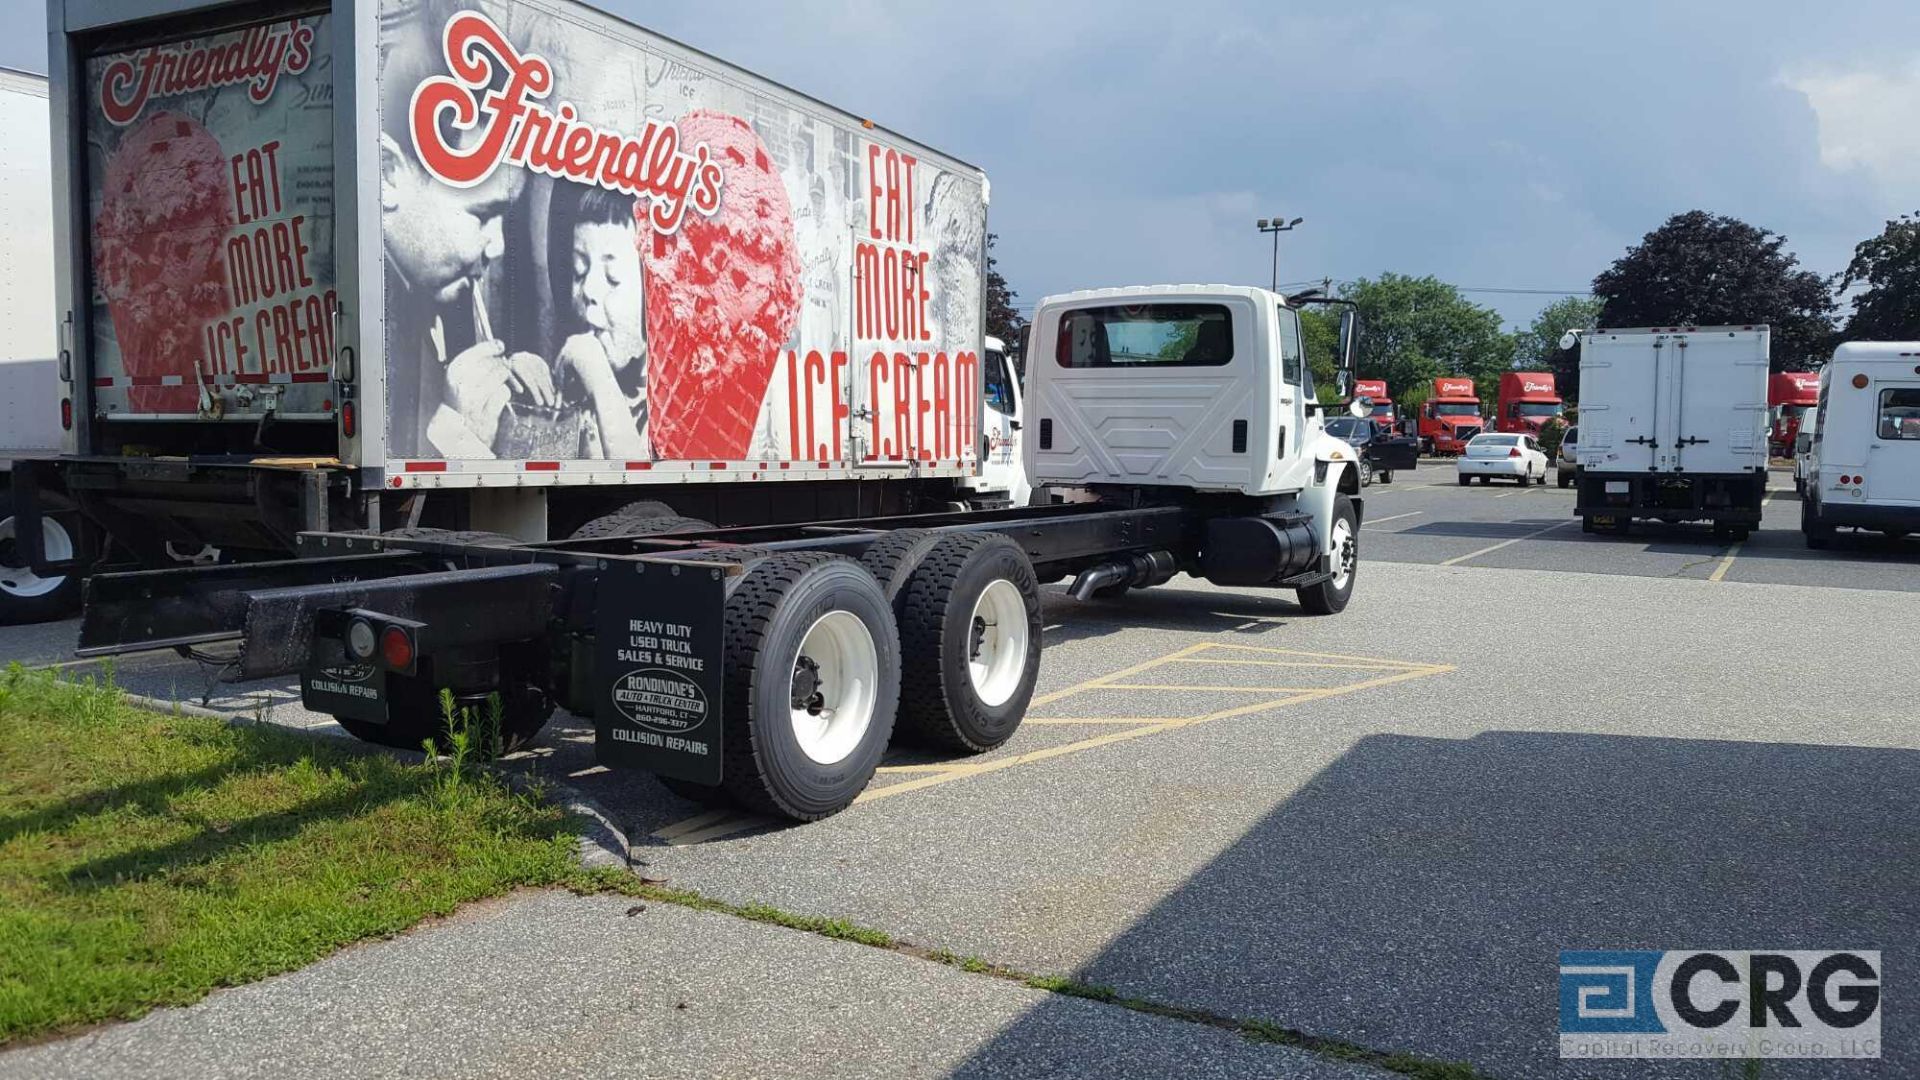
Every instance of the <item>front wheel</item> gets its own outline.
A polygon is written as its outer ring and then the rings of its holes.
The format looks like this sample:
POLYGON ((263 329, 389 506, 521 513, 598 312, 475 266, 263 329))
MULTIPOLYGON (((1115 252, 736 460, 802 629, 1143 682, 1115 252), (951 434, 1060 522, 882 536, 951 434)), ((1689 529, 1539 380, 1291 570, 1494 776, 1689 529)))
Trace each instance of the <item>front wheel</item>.
POLYGON ((1350 601, 1356 578, 1359 559, 1359 536, 1358 519, 1350 499, 1343 494, 1336 496, 1329 530, 1332 548, 1333 572, 1331 577, 1315 585, 1296 590, 1298 601, 1310 615, 1331 615, 1343 611, 1350 601))
POLYGON ((1374 480, 1374 469, 1372 463, 1363 457, 1358 463, 1359 483, 1362 488, 1371 486, 1374 480))

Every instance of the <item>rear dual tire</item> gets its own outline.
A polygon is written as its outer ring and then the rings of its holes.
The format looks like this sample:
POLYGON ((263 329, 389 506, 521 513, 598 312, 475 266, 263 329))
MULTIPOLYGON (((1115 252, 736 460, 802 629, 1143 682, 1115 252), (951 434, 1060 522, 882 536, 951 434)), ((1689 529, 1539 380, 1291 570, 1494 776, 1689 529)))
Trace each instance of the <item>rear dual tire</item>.
POLYGON ((724 606, 725 670, 722 699, 723 781, 719 790, 672 782, 668 786, 703 802, 729 801, 752 812, 799 821, 815 821, 845 809, 867 787, 893 732, 900 693, 900 645, 892 610, 874 576, 850 558, 822 552, 782 552, 753 564, 731 589, 724 606))
MULTIPOLYGON (((999 534, 945 534, 923 549, 913 567, 892 566, 891 599, 900 630, 902 649, 902 690, 899 731, 903 738, 920 745, 967 753, 982 753, 1002 745, 1017 731, 1036 686, 1041 649, 1041 625, 1038 583, 1026 553, 1012 540, 999 534)), ((891 561, 889 553, 868 553, 883 565, 891 561)))

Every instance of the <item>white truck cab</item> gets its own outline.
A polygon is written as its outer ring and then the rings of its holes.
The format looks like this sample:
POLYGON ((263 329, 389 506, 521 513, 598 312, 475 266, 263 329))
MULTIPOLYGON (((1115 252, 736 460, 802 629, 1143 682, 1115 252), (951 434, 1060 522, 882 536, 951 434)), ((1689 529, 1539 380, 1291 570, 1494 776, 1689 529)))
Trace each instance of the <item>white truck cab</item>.
POLYGON ((1843 343, 1821 373, 1817 427, 1813 433, 1803 477, 1802 530, 1809 547, 1827 548, 1838 526, 1880 531, 1896 537, 1920 530, 1920 342, 1882 343, 1843 343))
MULTIPOLYGON (((1245 506, 1258 515, 1221 525, 1249 534, 1222 537, 1208 547, 1209 559, 1226 559, 1225 545, 1244 546, 1249 564, 1244 574, 1215 565, 1195 570, 1217 583, 1273 584, 1289 575, 1261 571, 1265 566, 1292 567, 1302 546, 1347 568, 1347 588, 1363 509, 1353 446, 1324 432, 1323 413, 1305 356, 1299 314, 1282 295, 1259 288, 1222 285, 1174 285, 1092 290, 1044 298, 1036 308, 1028 365, 1027 473, 1035 487, 1117 493, 1138 502, 1213 500, 1245 506)), ((1349 377, 1358 326, 1349 312, 1342 320, 1342 379, 1349 377)))

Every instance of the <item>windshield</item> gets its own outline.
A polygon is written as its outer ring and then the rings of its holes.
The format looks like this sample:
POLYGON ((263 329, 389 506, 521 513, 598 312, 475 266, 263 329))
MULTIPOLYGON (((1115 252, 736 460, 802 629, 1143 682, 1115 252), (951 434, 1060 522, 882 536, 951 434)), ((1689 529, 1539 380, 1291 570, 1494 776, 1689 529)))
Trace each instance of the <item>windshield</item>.
POLYGON ((1792 421, 1801 420, 1814 411, 1815 406, 1807 405, 1785 405, 1780 407, 1779 413, 1781 420, 1792 421))
POLYGON ((1375 405, 1372 411, 1372 415, 1378 417, 1391 416, 1393 411, 1393 405, 1389 403, 1375 405))
POLYGON ((1083 309, 1067 313, 1060 322, 1055 356, 1062 367, 1097 368, 1136 365, 1204 367, 1229 365, 1233 357, 1233 330, 1229 308, 1215 304, 1149 303, 1083 309))
POLYGON ((1433 407, 1435 415, 1446 417, 1476 417, 1480 414, 1477 404, 1469 403, 1446 403, 1436 403, 1433 407))
POLYGON ((1365 437, 1367 431, 1365 423, 1360 419, 1349 417, 1342 417, 1328 420, 1324 428, 1328 434, 1351 442, 1365 437))
POLYGON ((1520 402, 1517 407, 1520 416, 1530 418, 1545 418, 1557 416, 1561 411, 1560 403, 1540 402, 1520 402))

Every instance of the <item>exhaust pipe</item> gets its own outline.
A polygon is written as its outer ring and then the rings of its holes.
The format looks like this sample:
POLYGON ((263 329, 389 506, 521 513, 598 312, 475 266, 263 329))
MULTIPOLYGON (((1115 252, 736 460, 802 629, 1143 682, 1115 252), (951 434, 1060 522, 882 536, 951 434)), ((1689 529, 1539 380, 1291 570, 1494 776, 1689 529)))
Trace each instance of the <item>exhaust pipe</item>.
POLYGON ((1171 553, 1164 550, 1128 556, 1124 559, 1097 565, 1081 572, 1068 592, 1073 598, 1083 602, 1090 599, 1095 591, 1109 586, 1125 584, 1130 587, 1141 588, 1162 584, 1171 579, 1178 571, 1177 561, 1171 553))

